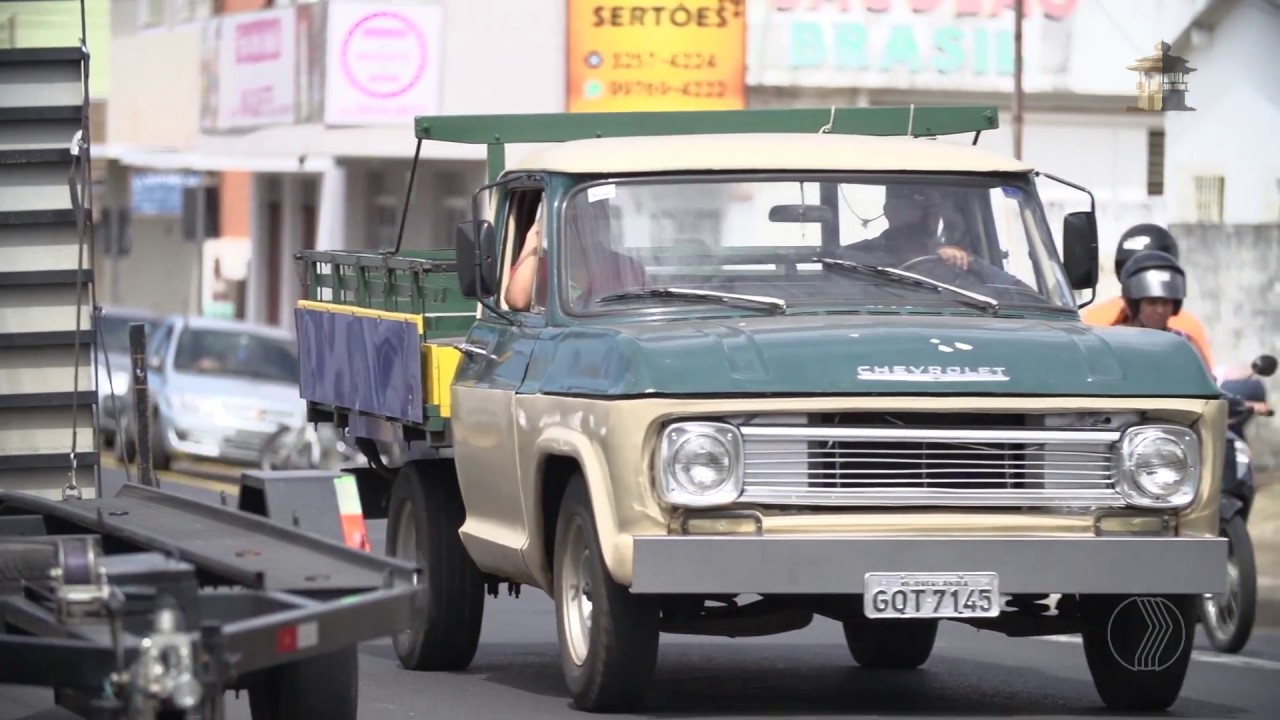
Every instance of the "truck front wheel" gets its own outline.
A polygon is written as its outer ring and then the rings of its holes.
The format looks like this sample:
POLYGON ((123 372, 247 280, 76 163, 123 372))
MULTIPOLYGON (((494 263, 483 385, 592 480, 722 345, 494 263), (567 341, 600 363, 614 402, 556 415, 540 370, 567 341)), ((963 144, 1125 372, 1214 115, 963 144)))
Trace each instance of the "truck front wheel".
POLYGON ((571 481, 563 497, 557 521, 553 566, 553 583, 562 670, 575 707, 588 712, 626 712, 639 708, 653 679, 659 644, 659 607, 655 598, 634 594, 613 580, 604 562, 586 486, 580 475, 571 481))
POLYGON ((1125 596, 1102 595, 1080 597, 1080 611, 1083 619, 1082 638, 1087 663, 1096 689, 1105 705, 1114 710, 1144 712, 1165 711, 1176 701, 1181 691, 1192 653, 1198 608, 1196 596, 1125 596))
POLYGON ((412 628, 392 636, 393 646, 402 667, 417 671, 454 671, 466 669, 472 661, 478 646, 484 610, 484 588, 482 575, 462 544, 459 530, 465 518, 465 509, 451 464, 411 462, 402 468, 392 488, 387 527, 387 553, 419 566, 422 588, 415 598, 415 615, 412 628))

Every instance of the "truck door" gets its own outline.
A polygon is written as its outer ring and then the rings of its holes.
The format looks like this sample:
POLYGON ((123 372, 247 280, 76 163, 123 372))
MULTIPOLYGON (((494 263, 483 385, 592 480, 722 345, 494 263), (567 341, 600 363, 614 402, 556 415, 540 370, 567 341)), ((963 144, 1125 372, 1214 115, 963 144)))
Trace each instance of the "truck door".
POLYGON ((499 240, 500 271, 498 292, 493 301, 518 323, 482 312, 465 341, 468 348, 459 364, 452 389, 452 418, 456 465, 468 516, 462 530, 469 551, 478 561, 510 567, 513 577, 525 574, 520 549, 527 535, 517 455, 517 421, 514 406, 515 394, 524 379, 533 347, 546 323, 541 272, 533 290, 533 301, 524 312, 511 309, 504 297, 511 270, 535 223, 544 223, 538 212, 545 186, 524 184, 516 188, 500 188, 495 227, 499 240))

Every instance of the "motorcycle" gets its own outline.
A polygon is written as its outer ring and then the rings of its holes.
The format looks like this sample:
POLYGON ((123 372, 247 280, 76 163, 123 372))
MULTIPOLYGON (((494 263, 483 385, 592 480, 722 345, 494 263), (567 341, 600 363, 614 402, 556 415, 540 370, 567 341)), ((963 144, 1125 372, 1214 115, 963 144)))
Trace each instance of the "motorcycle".
POLYGON ((1262 354, 1252 362, 1250 373, 1244 377, 1222 380, 1220 386, 1228 402, 1227 451, 1225 455, 1220 507, 1220 535, 1229 541, 1228 564, 1228 591, 1222 594, 1205 594, 1201 600, 1201 621, 1211 646, 1220 653, 1238 653, 1246 646, 1252 630, 1257 608, 1257 576, 1253 547, 1247 528, 1255 491, 1251 458, 1244 429, 1255 416, 1272 417, 1276 412, 1267 406, 1267 393, 1261 378, 1273 376, 1277 368, 1276 357, 1262 354), (1259 411, 1253 402, 1268 408, 1259 411))
POLYGON ((340 434, 330 425, 317 426, 309 423, 304 423, 298 426, 282 425, 265 441, 260 454, 259 468, 265 471, 302 469, 311 470, 319 469, 334 470, 360 465, 367 462, 362 454, 348 438, 340 434))

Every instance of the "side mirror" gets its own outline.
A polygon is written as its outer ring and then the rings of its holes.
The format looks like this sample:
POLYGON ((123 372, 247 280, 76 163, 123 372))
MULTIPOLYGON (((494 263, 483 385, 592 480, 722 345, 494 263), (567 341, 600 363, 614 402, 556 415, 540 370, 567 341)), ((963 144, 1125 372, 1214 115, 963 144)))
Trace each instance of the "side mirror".
POLYGON ((1080 211, 1067 214, 1064 219, 1063 248, 1063 262, 1073 290, 1083 290, 1096 288, 1099 273, 1098 264, 1098 237, 1095 214, 1090 211, 1080 211))
POLYGON ((458 224, 455 235, 456 271, 463 296, 472 299, 491 296, 496 292, 497 278, 497 251, 496 236, 493 225, 487 220, 465 221, 458 224))
POLYGON ((146 364, 150 371, 160 371, 162 368, 162 361, 160 355, 156 354, 157 355, 152 355, 147 358, 146 364))
POLYGON ((1277 359, 1274 355, 1264 354, 1257 357, 1252 363, 1252 368, 1253 373, 1261 377, 1270 377, 1275 374, 1277 367, 1277 359))

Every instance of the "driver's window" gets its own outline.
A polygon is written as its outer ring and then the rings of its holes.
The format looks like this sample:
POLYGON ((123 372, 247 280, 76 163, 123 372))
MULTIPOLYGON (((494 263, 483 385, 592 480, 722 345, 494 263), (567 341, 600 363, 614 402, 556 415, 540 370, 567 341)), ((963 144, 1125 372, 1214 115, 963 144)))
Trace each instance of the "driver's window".
POLYGON ((512 191, 509 196, 502 225, 502 267, 501 294, 504 306, 510 309, 540 313, 545 307, 547 272, 542 266, 546 261, 545 253, 546 241, 544 207, 544 193, 542 189, 512 191))

